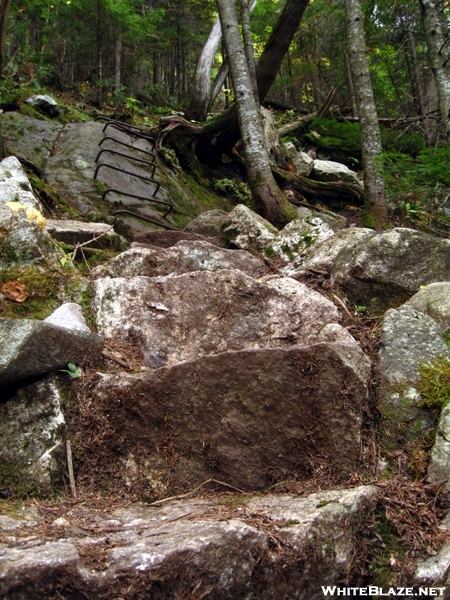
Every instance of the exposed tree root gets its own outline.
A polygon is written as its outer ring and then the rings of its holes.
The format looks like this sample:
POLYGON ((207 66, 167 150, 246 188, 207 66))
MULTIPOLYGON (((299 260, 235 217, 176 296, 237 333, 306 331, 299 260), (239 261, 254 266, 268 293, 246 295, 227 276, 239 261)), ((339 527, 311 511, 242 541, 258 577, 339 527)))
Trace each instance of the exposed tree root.
POLYGON ((296 191, 300 193, 308 200, 317 201, 334 202, 339 201, 352 202, 362 205, 364 201, 364 197, 363 190, 355 185, 341 181, 337 182, 323 182, 317 181, 282 170, 273 166, 274 177, 278 184, 285 186, 290 186, 296 191))

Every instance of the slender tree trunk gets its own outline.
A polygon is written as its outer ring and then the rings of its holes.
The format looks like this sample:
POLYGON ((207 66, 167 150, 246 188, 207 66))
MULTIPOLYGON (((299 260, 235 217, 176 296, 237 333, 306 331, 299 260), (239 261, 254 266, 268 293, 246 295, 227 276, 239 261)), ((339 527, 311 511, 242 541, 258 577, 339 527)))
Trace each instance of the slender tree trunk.
POLYGON ((435 0, 420 0, 422 11, 422 16, 427 43, 429 56, 435 78, 438 96, 440 113, 447 140, 450 139, 450 40, 446 38, 437 6, 435 0))
POLYGON ((384 180, 381 161, 382 147, 377 112, 375 105, 366 52, 364 28, 364 19, 360 0, 346 0, 346 8, 348 28, 349 55, 361 131, 361 146, 364 172, 365 200, 365 213, 367 224, 378 230, 387 227, 389 223, 384 180))
POLYGON ((407 35, 409 52, 412 62, 412 67, 415 85, 415 89, 417 96, 417 105, 419 114, 422 120, 424 135, 427 145, 431 146, 431 137, 428 124, 421 78, 414 35, 408 23, 407 35))
POLYGON ((347 48, 344 53, 344 58, 346 71, 350 95, 350 99, 352 107, 352 118, 358 118, 358 111, 356 101, 352 75, 348 53, 347 48))
MULTIPOLYGON (((260 58, 256 66, 258 88, 260 103, 262 103, 270 89, 279 71, 282 61, 299 26, 301 19, 308 4, 309 0, 287 0, 260 58)), ((214 139, 217 148, 223 152, 233 147, 239 139, 239 128, 235 105, 232 104, 226 113, 209 122, 205 126, 205 136, 210 139, 214 139)))
POLYGON ((264 217, 273 223, 277 222, 284 206, 287 206, 287 202, 275 181, 272 174, 259 112, 259 107, 252 92, 250 77, 243 43, 240 34, 234 0, 217 0, 218 9, 235 93, 239 125, 241 132, 249 184, 256 203, 264 217))
POLYGON ((229 73, 229 69, 228 62, 225 57, 213 84, 209 100, 208 111, 210 111, 225 82, 227 78, 229 73))
POLYGON ((6 57, 6 46, 7 26, 7 22, 8 16, 11 0, 0 0, 0 78, 3 78, 3 71, 5 67, 6 57))
POLYGON ((117 94, 120 91, 121 83, 121 70, 122 48, 122 36, 123 35, 119 34, 116 40, 115 45, 115 76, 114 89, 117 94))

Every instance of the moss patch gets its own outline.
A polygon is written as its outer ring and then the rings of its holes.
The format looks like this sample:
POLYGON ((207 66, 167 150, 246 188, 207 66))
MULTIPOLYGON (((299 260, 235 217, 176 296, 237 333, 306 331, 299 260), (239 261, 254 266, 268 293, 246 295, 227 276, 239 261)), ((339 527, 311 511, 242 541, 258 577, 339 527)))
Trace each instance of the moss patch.
POLYGON ((434 359, 428 364, 422 364, 420 370, 420 380, 417 388, 422 397, 421 405, 427 407, 434 407, 443 408, 450 400, 450 362, 447 357, 442 356, 434 359))
POLYGON ((34 266, 28 266, 24 267, 12 267, 4 271, 3 278, 3 282, 18 280, 26 286, 26 290, 29 296, 24 302, 20 303, 11 300, 5 299, 2 304, 1 316, 5 318, 20 318, 43 319, 50 315, 58 306, 61 289, 64 285, 64 280, 59 271, 52 271, 34 266))

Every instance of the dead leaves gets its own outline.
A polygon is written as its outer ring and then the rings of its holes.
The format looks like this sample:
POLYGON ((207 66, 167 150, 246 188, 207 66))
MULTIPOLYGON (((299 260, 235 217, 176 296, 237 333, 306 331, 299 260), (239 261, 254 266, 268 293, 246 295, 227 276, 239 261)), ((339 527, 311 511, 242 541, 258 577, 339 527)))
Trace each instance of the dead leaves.
POLYGON ((16 280, 12 280, 1 284, 0 291, 3 296, 8 299, 20 303, 24 302, 28 298, 30 294, 26 292, 26 285, 16 280))

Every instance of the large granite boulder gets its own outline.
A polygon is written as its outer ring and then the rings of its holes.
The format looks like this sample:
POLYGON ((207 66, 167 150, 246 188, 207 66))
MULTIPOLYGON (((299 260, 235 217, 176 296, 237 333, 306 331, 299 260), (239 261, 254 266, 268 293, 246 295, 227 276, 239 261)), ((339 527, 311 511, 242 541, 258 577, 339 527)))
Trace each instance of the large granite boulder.
POLYGON ((108 276, 113 277, 130 277, 141 276, 152 277, 168 275, 178 275, 194 271, 216 271, 226 269, 230 270, 235 269, 257 278, 267 272, 267 268, 264 262, 244 251, 223 249, 204 241, 180 241, 174 246, 166 249, 135 247, 117 256, 104 265, 93 270, 92 275, 95 278, 108 276))
POLYGON ((101 278, 92 282, 95 293, 92 306, 99 332, 108 338, 115 338, 140 345, 145 355, 147 364, 153 368, 193 359, 203 355, 250 348, 277 347, 314 343, 320 330, 328 323, 340 321, 337 307, 320 294, 292 279, 273 276, 256 280, 237 270, 222 270, 217 272, 197 271, 178 276, 117 278, 101 278))
POLYGON ((232 498, 235 508, 227 508, 214 499, 196 499, 172 502, 163 506, 130 505, 100 511, 91 509, 88 505, 71 507, 70 513, 55 514, 55 518, 43 535, 37 531, 43 520, 39 514, 34 524, 20 517, 9 517, 1 529, 20 538, 15 546, 0 544, 0 595, 11 600, 46 600, 54 596, 67 597, 80 594, 93 598, 126 598, 131 593, 153 598, 247 598, 251 600, 271 600, 276 597, 286 597, 297 600, 319 600, 323 598, 322 585, 334 585, 347 575, 353 558, 357 534, 372 516, 378 497, 377 489, 372 486, 311 494, 304 498, 285 495, 246 499, 232 498))
POLYGON ((230 244, 241 249, 250 251, 255 254, 262 254, 269 258, 275 258, 288 263, 308 247, 333 235, 333 231, 331 227, 318 217, 308 217, 301 219, 296 219, 287 224, 280 232, 267 221, 244 205, 238 205, 229 215, 222 228, 222 235, 230 244))
POLYGON ((342 251, 348 251, 350 248, 364 240, 370 239, 374 234, 373 230, 366 228, 354 228, 339 229, 334 235, 316 243, 307 248, 302 250, 299 254, 293 261, 282 268, 281 271, 284 275, 294 277, 302 274, 306 272, 310 269, 331 272, 334 264, 337 258, 342 251))
POLYGON ((308 479, 317 469, 326 468, 334 480, 345 481, 357 468, 360 452, 362 418, 367 406, 367 386, 370 368, 369 363, 355 343, 337 343, 323 342, 316 345, 228 352, 201 357, 169 367, 152 370, 140 375, 105 376, 97 385, 93 396, 97 409, 107 413, 110 436, 102 441, 104 451, 109 452, 107 445, 111 443, 121 455, 116 474, 126 485, 133 486, 136 478, 146 482, 149 497, 188 490, 211 477, 224 480, 241 489, 265 489, 272 484, 287 479, 308 479), (119 448, 115 441, 119 437, 122 441, 119 448))
POLYGON ((2 135, 5 143, 12 154, 29 160, 40 169, 44 168, 52 150, 55 146, 57 139, 63 128, 60 123, 30 117, 19 112, 7 112, 1 116, 2 124, 2 135))
POLYGON ((325 182, 334 182, 341 181, 356 185, 361 188, 363 187, 363 183, 358 177, 356 173, 343 164, 331 161, 314 159, 314 162, 311 174, 311 178, 325 182))
POLYGON ((446 331, 450 331, 450 282, 442 282, 432 283, 421 288, 406 304, 419 311, 429 315, 446 331))
POLYGON ((450 240, 442 239, 411 229, 394 228, 388 231, 365 236, 344 248, 335 259, 332 268, 332 281, 339 285, 351 300, 359 304, 371 304, 384 308, 404 302, 417 292, 422 285, 450 280, 450 240))
POLYGON ((42 207, 34 195, 28 179, 17 158, 10 157, 3 160, 0 164, 0 259, 4 267, 29 264, 44 265, 55 268, 61 266, 62 252, 44 228, 45 221, 42 207))
POLYGON ((223 224, 228 217, 228 213, 225 211, 216 209, 214 210, 210 210, 202 213, 186 225, 185 230, 186 231, 199 234, 205 236, 219 236, 223 224))

